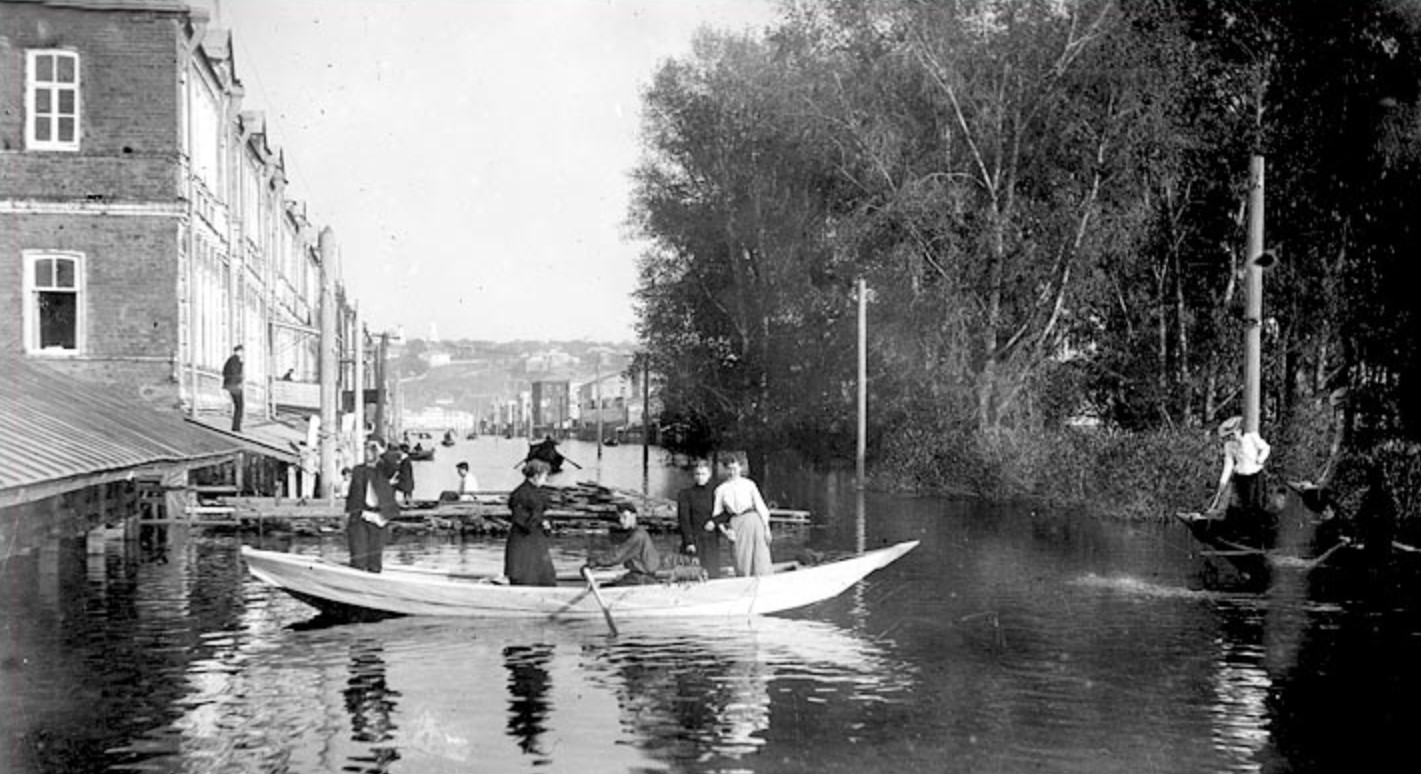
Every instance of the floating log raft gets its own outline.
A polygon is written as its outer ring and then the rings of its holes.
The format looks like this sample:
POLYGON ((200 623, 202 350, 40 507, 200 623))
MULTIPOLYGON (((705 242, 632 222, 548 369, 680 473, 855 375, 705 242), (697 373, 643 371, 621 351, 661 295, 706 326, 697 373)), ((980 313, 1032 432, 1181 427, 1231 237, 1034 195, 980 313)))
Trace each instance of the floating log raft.
MULTIPOLYGON (((671 499, 644 496, 638 492, 587 482, 579 482, 571 487, 548 487, 549 507, 545 514, 556 531, 603 530, 615 521, 619 506, 628 502, 636 506, 640 523, 651 532, 673 532, 677 529, 676 504, 671 499)), ((260 529, 288 529, 303 533, 332 532, 344 527, 343 501, 304 501, 255 497, 227 497, 223 502, 221 518, 215 519, 216 512, 201 514, 203 526, 253 527, 260 529)), ((418 531, 447 531, 480 534, 505 534, 508 529, 508 492, 485 491, 474 493, 471 500, 449 501, 424 501, 403 509, 393 522, 396 529, 418 531)), ((809 524, 809 511, 771 508, 771 522, 792 525, 809 524)))

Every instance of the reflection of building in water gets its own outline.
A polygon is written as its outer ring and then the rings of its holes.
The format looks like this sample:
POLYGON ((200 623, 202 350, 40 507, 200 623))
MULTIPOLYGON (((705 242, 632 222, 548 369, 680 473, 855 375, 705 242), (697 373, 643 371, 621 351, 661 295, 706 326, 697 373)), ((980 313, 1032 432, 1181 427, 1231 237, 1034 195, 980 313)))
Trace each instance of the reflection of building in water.
POLYGON ((345 703, 351 721, 352 741, 370 745, 368 757, 352 757, 350 761, 355 767, 342 767, 346 771, 385 772, 400 756, 397 749, 389 743, 393 741, 395 726, 391 718, 396 706, 394 699, 401 695, 387 686, 386 669, 381 646, 373 640, 357 639, 350 646, 350 676, 344 693, 345 703))
POLYGON ((548 693, 552 684, 547 669, 552 657, 553 648, 543 645, 528 646, 507 646, 504 650, 505 665, 509 673, 509 717, 507 727, 509 734, 517 739, 523 754, 541 756, 547 755, 541 746, 541 739, 546 732, 549 707, 548 693))

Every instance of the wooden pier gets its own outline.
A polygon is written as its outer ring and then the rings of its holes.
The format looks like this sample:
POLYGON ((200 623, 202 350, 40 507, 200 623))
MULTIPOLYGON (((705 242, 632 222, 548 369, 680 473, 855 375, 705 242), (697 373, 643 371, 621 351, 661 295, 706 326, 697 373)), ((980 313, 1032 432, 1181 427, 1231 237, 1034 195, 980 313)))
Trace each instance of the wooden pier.
MULTIPOLYGON (((289 498, 241 497, 226 491, 205 493, 197 506, 190 508, 187 523, 259 529, 287 529, 304 533, 318 533, 344 529, 344 500, 297 501, 289 498)), ((615 522, 619 506, 626 502, 636 505, 639 523, 652 532, 673 532, 677 529, 676 502, 666 498, 646 497, 637 492, 585 482, 566 487, 549 487, 549 507, 544 513, 556 531, 603 530, 615 522)), ((477 534, 506 534, 509 514, 507 500, 510 492, 488 491, 475 493, 470 501, 427 501, 403 508, 391 526, 400 530, 465 532, 477 534)), ((784 525, 807 525, 811 520, 809 511, 771 508, 771 522, 784 525)))

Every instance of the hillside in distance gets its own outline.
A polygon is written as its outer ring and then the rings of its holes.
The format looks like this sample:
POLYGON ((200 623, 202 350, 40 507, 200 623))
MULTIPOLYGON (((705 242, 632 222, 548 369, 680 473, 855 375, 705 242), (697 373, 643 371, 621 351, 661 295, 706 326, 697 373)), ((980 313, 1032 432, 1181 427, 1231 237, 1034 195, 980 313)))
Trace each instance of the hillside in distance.
POLYGON ((431 342, 415 339, 406 342, 398 352, 392 351, 392 374, 400 379, 403 407, 408 413, 436 406, 449 410, 467 411, 479 417, 489 416, 500 402, 515 399, 535 381, 567 380, 575 384, 592 381, 599 371, 604 376, 630 368, 634 351, 633 344, 580 341, 554 342, 431 342))

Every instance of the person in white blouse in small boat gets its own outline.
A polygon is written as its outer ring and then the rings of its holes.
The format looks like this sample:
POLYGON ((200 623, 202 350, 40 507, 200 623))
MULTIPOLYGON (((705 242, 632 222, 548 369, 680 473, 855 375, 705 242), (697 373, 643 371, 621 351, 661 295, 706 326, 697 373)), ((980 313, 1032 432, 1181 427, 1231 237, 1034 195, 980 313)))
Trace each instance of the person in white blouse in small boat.
POLYGON ((756 484, 742 475, 742 465, 738 459, 732 458, 726 464, 728 478, 715 489, 712 518, 728 513, 734 545, 733 550, 735 571, 738 576, 759 576, 772 574, 770 517, 769 510, 756 484))
POLYGON ((1271 451, 1269 444, 1255 431, 1243 432, 1242 417, 1234 416, 1222 423, 1217 432, 1224 445, 1224 460, 1218 489, 1210 508, 1211 513, 1226 511, 1228 502, 1224 498, 1231 482, 1240 508, 1249 513, 1263 509, 1263 488, 1260 476, 1271 451))

